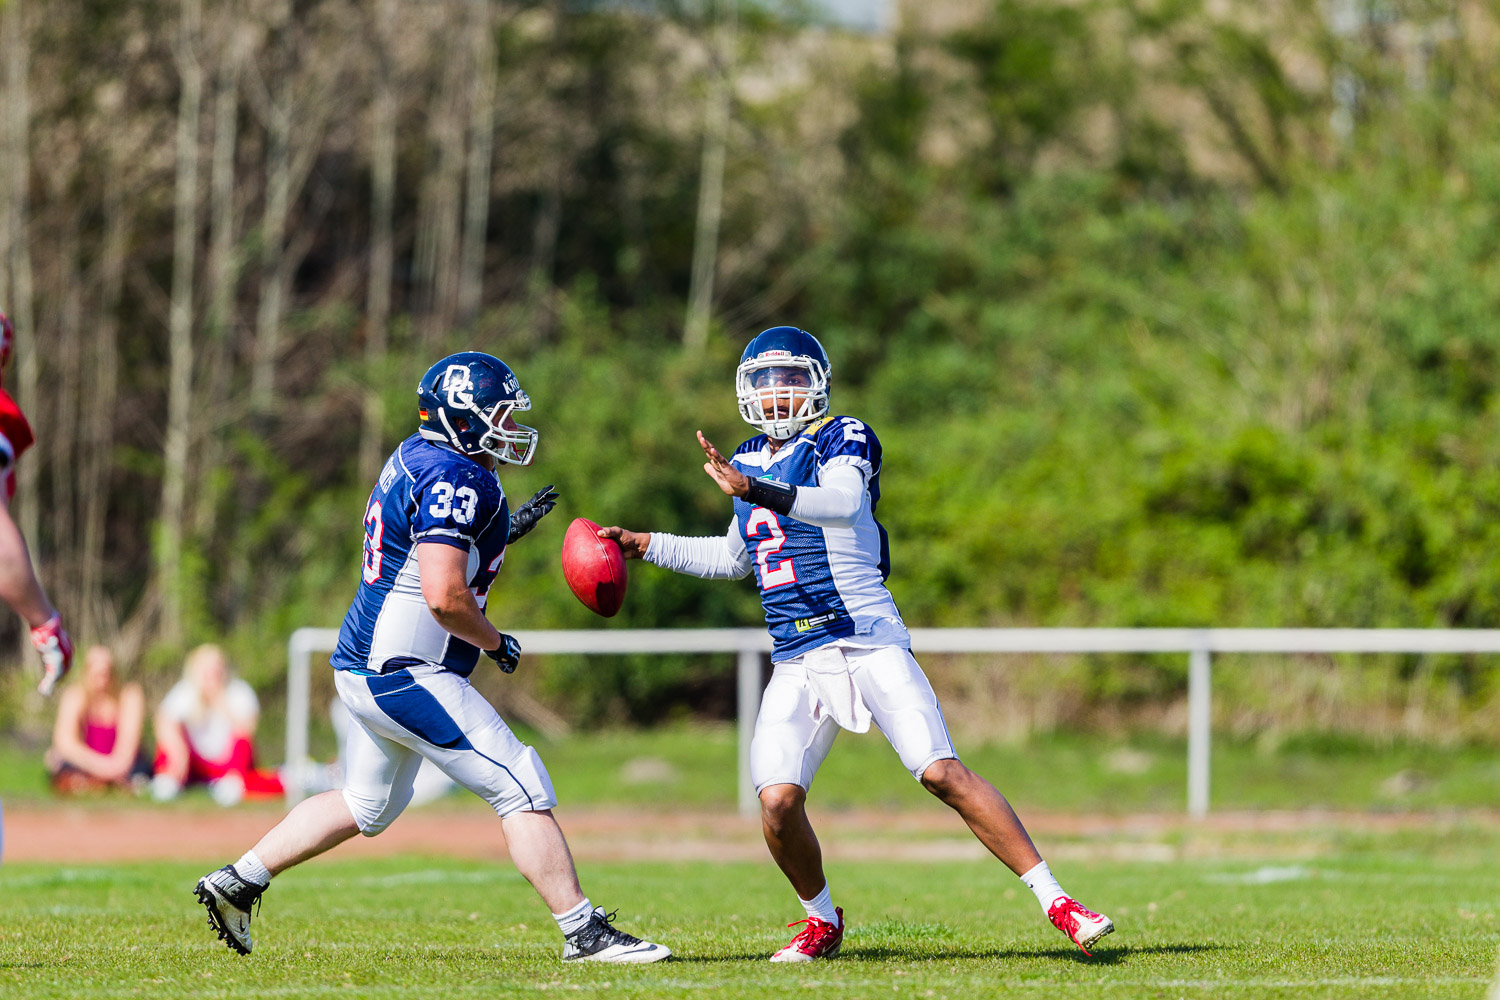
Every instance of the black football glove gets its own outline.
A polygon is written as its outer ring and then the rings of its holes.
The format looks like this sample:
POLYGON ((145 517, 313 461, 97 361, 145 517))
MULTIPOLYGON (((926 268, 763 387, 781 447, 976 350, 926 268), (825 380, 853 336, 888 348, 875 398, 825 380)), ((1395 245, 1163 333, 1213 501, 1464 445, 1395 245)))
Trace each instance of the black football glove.
POLYGON ((513 673, 518 665, 521 648, 517 640, 513 636, 500 632, 501 643, 496 649, 484 650, 485 655, 496 661, 503 673, 513 673))
POLYGON ((525 535, 548 513, 553 509, 559 497, 553 486, 549 484, 511 513, 509 534, 507 544, 512 544, 525 535))

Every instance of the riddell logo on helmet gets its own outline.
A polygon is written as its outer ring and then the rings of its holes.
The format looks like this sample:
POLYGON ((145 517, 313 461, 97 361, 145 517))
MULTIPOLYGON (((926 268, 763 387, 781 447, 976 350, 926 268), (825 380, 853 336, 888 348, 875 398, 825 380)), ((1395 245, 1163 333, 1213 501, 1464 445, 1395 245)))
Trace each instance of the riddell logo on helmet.
POLYGON ((790 351, 779 349, 760 352, 756 357, 757 360, 768 359, 789 359, 796 356, 790 351))

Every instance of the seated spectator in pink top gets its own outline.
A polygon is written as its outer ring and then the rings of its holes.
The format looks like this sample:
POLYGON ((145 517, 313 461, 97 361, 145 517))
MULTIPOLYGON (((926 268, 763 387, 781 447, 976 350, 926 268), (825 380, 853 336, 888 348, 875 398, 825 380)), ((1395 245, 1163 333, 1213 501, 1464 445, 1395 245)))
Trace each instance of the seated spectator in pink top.
POLYGON ((140 748, 145 707, 143 691, 137 683, 122 684, 110 649, 96 645, 86 652, 81 678, 65 689, 59 702, 52 743, 45 757, 53 788, 61 794, 76 794, 116 788, 129 789, 141 786, 151 774, 140 748))
POLYGON ((223 805, 232 805, 244 797, 271 797, 284 795, 284 787, 276 772, 256 769, 254 762, 253 737, 259 718, 259 701, 247 682, 232 676, 226 658, 218 646, 209 644, 195 648, 187 658, 182 679, 167 693, 154 718, 157 752, 151 789, 154 797, 163 800, 174 798, 183 787, 195 783, 208 784, 214 799, 223 805))

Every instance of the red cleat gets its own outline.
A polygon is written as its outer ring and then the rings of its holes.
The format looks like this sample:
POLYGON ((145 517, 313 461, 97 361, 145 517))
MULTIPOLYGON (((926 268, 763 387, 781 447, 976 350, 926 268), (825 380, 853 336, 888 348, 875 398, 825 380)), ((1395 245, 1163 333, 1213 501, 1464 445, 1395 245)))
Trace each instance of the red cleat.
POLYGON ((832 958, 838 955, 842 942, 844 923, 842 908, 834 908, 839 921, 836 925, 814 917, 792 923, 787 927, 795 927, 802 923, 806 925, 789 943, 770 958, 770 962, 806 962, 821 958, 832 958))
POLYGON ((1085 908, 1070 897, 1064 896, 1054 902, 1047 913, 1052 923, 1067 936, 1087 955, 1092 955, 1088 949, 1105 936, 1114 931, 1114 925, 1110 919, 1085 908))

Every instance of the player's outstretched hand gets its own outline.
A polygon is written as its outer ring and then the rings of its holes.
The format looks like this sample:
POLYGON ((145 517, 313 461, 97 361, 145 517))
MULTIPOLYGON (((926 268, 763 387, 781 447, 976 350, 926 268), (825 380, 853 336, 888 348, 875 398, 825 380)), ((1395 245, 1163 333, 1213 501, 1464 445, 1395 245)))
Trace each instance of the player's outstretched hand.
POLYGON ((532 530, 541 519, 554 508, 559 496, 553 485, 549 484, 520 506, 511 515, 507 545, 512 544, 532 530))
POLYGON ((501 641, 499 646, 492 650, 484 650, 485 655, 496 661, 503 673, 513 673, 518 665, 521 648, 518 641, 512 636, 502 632, 500 636, 501 641))
POLYGON ((704 466, 704 470, 720 487, 726 495, 744 497, 749 491, 749 479, 723 457, 716 448, 705 436, 700 429, 697 433, 698 441, 708 459, 704 466))
POLYGON ((50 696, 58 683, 68 672, 71 667, 74 651, 72 642, 62 623, 61 614, 55 614, 43 624, 31 629, 31 639, 43 662, 43 675, 37 689, 44 696, 50 696))
POLYGON ((626 559, 642 559, 650 543, 651 535, 647 532, 632 532, 617 526, 601 527, 597 533, 597 537, 615 540, 618 543, 623 554, 626 559))

